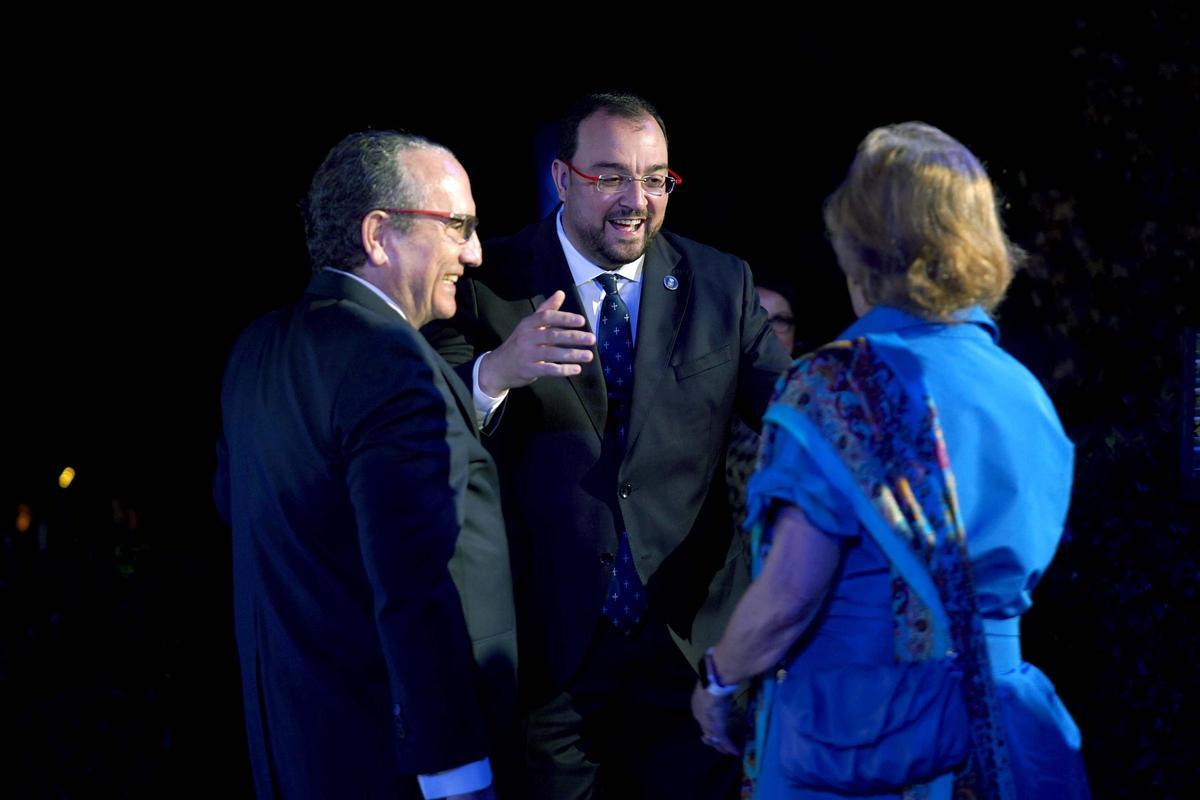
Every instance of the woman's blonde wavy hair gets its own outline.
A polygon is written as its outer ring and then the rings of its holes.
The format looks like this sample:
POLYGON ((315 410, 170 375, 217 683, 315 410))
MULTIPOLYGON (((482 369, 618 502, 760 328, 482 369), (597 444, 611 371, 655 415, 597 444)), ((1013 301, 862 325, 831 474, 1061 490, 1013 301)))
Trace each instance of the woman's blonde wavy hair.
POLYGON ((981 163, 964 145, 935 127, 918 121, 875 128, 862 142, 843 182, 824 204, 824 218, 844 273, 861 288, 868 303, 895 306, 926 318, 947 320, 957 311, 979 304, 989 311, 1000 302, 1024 253, 1009 241, 1002 229, 993 187, 981 163))

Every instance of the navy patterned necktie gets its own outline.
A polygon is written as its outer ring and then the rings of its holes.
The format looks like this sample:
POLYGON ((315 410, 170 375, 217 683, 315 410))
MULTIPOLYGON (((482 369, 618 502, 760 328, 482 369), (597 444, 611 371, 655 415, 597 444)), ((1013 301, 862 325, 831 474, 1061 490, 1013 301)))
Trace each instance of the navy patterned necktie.
MULTIPOLYGON (((594 280, 605 292, 596 320, 597 346, 607 389, 608 407, 605 436, 612 439, 618 453, 624 453, 628 433, 633 382, 633 348, 632 323, 628 308, 617 290, 621 276, 605 271, 594 280)), ((603 614, 619 632, 629 634, 637 627, 647 607, 646 592, 634 566, 628 533, 622 529, 609 585, 604 599, 603 614)))
POLYGON ((597 314, 597 345, 607 390, 608 404, 606 435, 614 434, 622 452, 626 444, 633 379, 633 344, 631 320, 628 308, 618 291, 620 276, 610 273, 603 273, 594 280, 606 292, 597 314))

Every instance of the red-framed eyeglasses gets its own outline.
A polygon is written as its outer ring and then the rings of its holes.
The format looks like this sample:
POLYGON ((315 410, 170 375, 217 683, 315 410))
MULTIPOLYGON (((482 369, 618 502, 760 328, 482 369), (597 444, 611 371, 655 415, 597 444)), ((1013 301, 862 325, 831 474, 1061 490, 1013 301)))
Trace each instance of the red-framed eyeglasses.
POLYGON ((625 187, 635 181, 642 183, 643 189, 647 195, 659 196, 673 192, 675 188, 683 183, 682 177, 672 170, 668 169, 668 175, 656 175, 636 176, 616 174, 589 175, 581 171, 568 161, 564 161, 570 170, 581 177, 594 183, 598 191, 607 194, 614 194, 623 191, 625 187))
POLYGON ((460 243, 466 243, 477 231, 479 220, 477 216, 432 210, 403 208, 380 208, 379 210, 392 214, 404 214, 424 216, 440 220, 448 231, 455 231, 458 235, 460 243))

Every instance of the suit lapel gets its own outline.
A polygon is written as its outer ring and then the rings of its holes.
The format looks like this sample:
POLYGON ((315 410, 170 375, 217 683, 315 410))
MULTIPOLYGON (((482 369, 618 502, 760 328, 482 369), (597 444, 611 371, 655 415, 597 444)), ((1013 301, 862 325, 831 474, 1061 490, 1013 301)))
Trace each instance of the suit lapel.
POLYGON ((645 422, 650 416, 664 376, 670 369, 670 361, 675 341, 690 302, 693 281, 690 266, 680 263, 680 254, 660 236, 655 239, 647 253, 644 266, 635 347, 635 371, 629 437, 626 452, 631 452, 645 422), (670 275, 678 282, 675 289, 669 289, 664 280, 670 275))
MULTIPOLYGON (((557 235, 557 214, 552 214, 544 223, 534 243, 534 263, 541 266, 541 274, 535 277, 535 294, 530 300, 531 310, 535 310, 554 291, 562 289, 566 296, 561 310, 581 315, 586 319, 582 303, 557 235)), ((582 365, 581 374, 566 379, 577 395, 595 429, 597 436, 603 438, 607 413, 607 394, 597 351, 594 347, 592 362, 582 365)))
POLYGON ((439 354, 426 344, 426 349, 453 394, 467 427, 475 438, 479 438, 478 425, 475 414, 473 398, 457 374, 439 354))

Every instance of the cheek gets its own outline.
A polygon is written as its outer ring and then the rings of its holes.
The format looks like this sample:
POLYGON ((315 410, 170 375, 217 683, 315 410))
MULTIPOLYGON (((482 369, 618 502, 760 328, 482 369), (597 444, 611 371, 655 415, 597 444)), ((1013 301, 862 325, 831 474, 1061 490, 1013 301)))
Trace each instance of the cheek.
POLYGON ((596 203, 593 199, 576 203, 572 216, 579 228, 586 229, 596 229, 602 227, 607 213, 606 206, 596 203))

